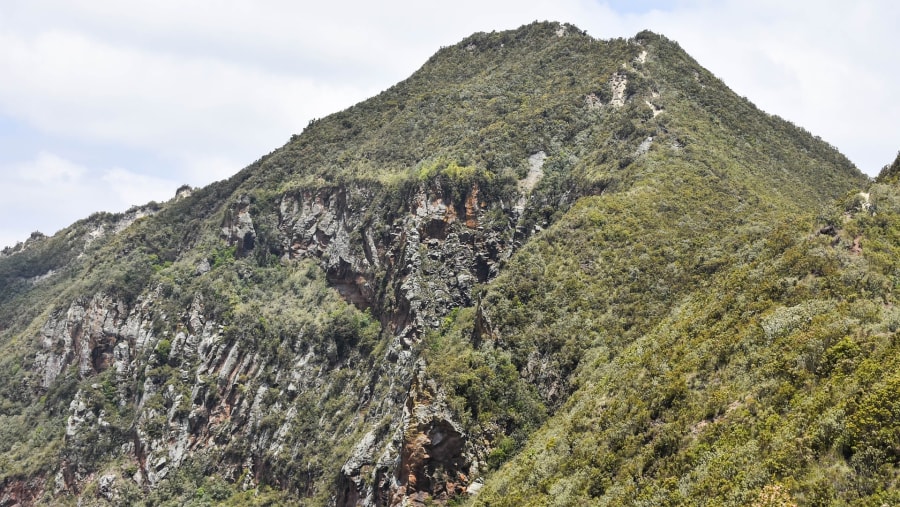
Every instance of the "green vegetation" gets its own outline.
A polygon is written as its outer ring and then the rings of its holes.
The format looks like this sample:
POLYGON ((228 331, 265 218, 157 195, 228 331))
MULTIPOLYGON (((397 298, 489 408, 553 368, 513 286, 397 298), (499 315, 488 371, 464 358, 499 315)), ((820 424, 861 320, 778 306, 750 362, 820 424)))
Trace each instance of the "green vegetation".
POLYGON ((646 31, 629 40, 597 41, 571 26, 539 22, 511 32, 479 33, 438 52, 413 76, 369 100, 310 124, 304 132, 232 177, 167 203, 147 205, 145 216, 96 214, 50 237, 39 235, 0 256, 0 486, 43 479, 45 504, 106 504, 99 477, 114 476, 117 501, 134 505, 324 505, 370 491, 384 504, 397 492, 409 436, 428 428, 405 428, 414 374, 434 382, 438 396, 466 434, 462 451, 480 460, 470 477, 447 479, 486 483, 478 496, 453 495, 448 484, 427 484, 426 499, 483 505, 886 505, 900 502, 897 485, 900 454, 900 317, 895 294, 900 284, 900 157, 872 184, 829 144, 736 96, 673 42, 646 31), (464 295, 415 314, 418 299, 442 292, 448 277, 464 295), (416 216, 424 199, 447 207, 442 218, 416 216), (229 230, 242 212, 252 219, 252 234, 229 230), (54 476, 63 469, 67 492, 54 497, 54 476), (340 471, 352 458, 360 475, 348 477, 340 471), (292 208, 308 210, 305 221, 291 222, 292 208), (56 376, 48 357, 68 360, 56 376), (539 180, 531 164, 543 154, 539 180))
POLYGON ((877 179, 878 182, 888 184, 895 184, 900 182, 900 151, 892 164, 884 166, 877 179))
MULTIPOLYGON (((580 369, 574 375, 575 393, 514 460, 497 474, 477 503, 530 505, 590 503, 631 504, 635 499, 657 505, 749 505, 776 485, 799 505, 896 503, 897 440, 900 430, 896 409, 897 312, 894 308, 898 268, 895 260, 885 266, 884 248, 894 249, 897 242, 885 242, 885 230, 900 225, 900 208, 879 206, 879 213, 859 212, 846 222, 837 211, 816 221, 786 222, 764 236, 745 238, 728 267, 680 298, 649 329, 623 342, 603 337, 584 351, 580 369), (816 232, 830 223, 843 223, 834 236, 816 232), (863 237, 863 254, 853 252, 854 239, 863 237)), ((897 187, 875 186, 883 202, 892 202, 900 193, 897 187)))

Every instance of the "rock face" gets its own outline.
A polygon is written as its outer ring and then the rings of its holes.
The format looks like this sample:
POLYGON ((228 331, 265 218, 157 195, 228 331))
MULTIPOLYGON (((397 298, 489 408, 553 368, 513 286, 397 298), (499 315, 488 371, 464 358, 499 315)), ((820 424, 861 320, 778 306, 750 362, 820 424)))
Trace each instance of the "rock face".
POLYGON ((446 501, 452 496, 464 493, 473 473, 477 473, 478 462, 474 448, 446 404, 444 394, 433 381, 425 379, 421 372, 425 364, 419 363, 396 428, 376 461, 377 438, 373 432, 367 433, 354 449, 351 457, 342 468, 342 487, 337 504, 342 505, 425 505, 429 500, 446 501))
MULTIPOLYGON (((381 188, 337 187, 284 193, 274 209, 260 209, 246 196, 240 196, 227 208, 220 235, 239 257, 251 256, 259 246, 256 223, 273 223, 277 236, 271 244, 284 263, 314 260, 325 271, 327 281, 350 304, 379 316, 386 346, 369 373, 355 372, 363 414, 342 430, 344 435, 358 435, 340 471, 338 505, 424 505, 429 499, 441 501, 465 492, 485 459, 484 443, 471 442, 445 403, 443 391, 424 376, 416 345, 426 330, 438 327, 450 309, 474 304, 473 287, 497 275, 499 263, 513 252, 518 220, 530 205, 529 193, 539 178, 543 153, 532 157, 529 179, 519 186, 516 206, 482 200, 476 184, 455 202, 446 200, 444 189, 423 185, 413 191, 400 213, 380 207, 381 188), (487 213, 505 217, 488 224, 487 213)), ((227 322, 218 322, 206 311, 203 297, 198 293, 180 315, 169 315, 159 286, 130 303, 103 292, 75 299, 66 310, 51 314, 39 331, 40 349, 33 362, 42 389, 48 389, 65 378, 96 379, 90 388, 78 389, 69 406, 62 463, 54 483, 57 494, 78 493, 94 481, 102 498, 119 498, 118 488, 127 480, 152 489, 192 457, 221 455, 216 467, 222 475, 250 487, 300 455, 289 448, 310 394, 331 389, 364 358, 356 351, 337 347, 318 350, 302 346, 302 337, 287 339, 280 345, 288 356, 279 360, 243 341, 229 338, 227 322), (93 468, 95 463, 111 458, 133 462, 131 475, 118 479, 93 468), (134 409, 130 420, 111 414, 124 407, 134 409)), ((275 473, 274 483, 301 492, 312 484, 275 473)), ((206 262, 193 276, 205 276, 211 266, 206 262)), ((321 412, 320 421, 341 416, 321 412)))
POLYGON ((256 234, 253 222, 249 212, 250 199, 244 194, 229 208, 225 221, 222 228, 222 237, 231 244, 235 246, 237 254, 241 255, 249 251, 253 250, 256 240, 256 234))
POLYGON ((348 300, 360 308, 376 309, 391 337, 381 371, 394 379, 387 391, 374 396, 383 400, 375 413, 394 413, 390 427, 397 428, 394 433, 369 431, 357 443, 349 460, 341 467, 342 489, 337 499, 340 505, 398 505, 405 501, 419 504, 427 498, 443 499, 466 490, 476 451, 443 403, 438 387, 409 372, 419 371, 414 347, 426 329, 437 327, 450 309, 473 304, 472 290, 477 282, 483 282, 497 274, 499 261, 511 254, 513 226, 492 229, 481 226, 488 208, 500 209, 509 219, 505 224, 514 223, 530 200, 522 193, 520 208, 504 209, 502 204, 480 201, 477 187, 472 187, 460 203, 446 202, 439 189, 421 187, 414 192, 407 213, 392 218, 372 209, 376 193, 366 189, 341 189, 284 195, 279 206, 278 227, 282 234, 284 259, 318 258, 326 270, 329 282, 348 300))
POLYGON ((104 294, 96 294, 90 299, 80 298, 72 303, 66 311, 51 315, 40 331, 41 350, 36 355, 35 368, 41 380, 40 385, 46 390, 70 366, 76 366, 79 378, 85 378, 113 367, 120 379, 125 379, 129 369, 133 369, 135 353, 140 353, 145 347, 154 345, 149 318, 152 296, 129 308, 125 303, 104 294))
POLYGON ((609 86, 611 91, 612 97, 609 104, 613 107, 621 107, 625 105, 627 97, 626 94, 628 82, 627 76, 623 73, 617 73, 610 79, 609 86))
POLYGON ((0 485, 0 490, 3 490, 0 494, 0 505, 6 506, 32 505, 36 499, 40 497, 44 491, 45 481, 41 478, 36 478, 28 481, 23 480, 7 481, 0 485))
POLYGON ((366 189, 332 189, 284 196, 280 204, 278 227, 283 239, 283 255, 285 259, 312 257, 321 259, 330 281, 346 299, 362 309, 378 304, 378 299, 392 294, 397 302, 391 320, 395 334, 411 339, 425 325, 436 326, 440 317, 453 307, 470 304, 473 283, 486 280, 497 272, 497 264, 504 255, 509 255, 508 230, 484 230, 479 221, 489 203, 478 201, 478 187, 473 187, 461 206, 445 202, 441 196, 422 187, 412 196, 409 213, 399 217, 379 216, 372 203, 377 193, 366 189), (378 277, 385 277, 394 283, 380 292, 377 288, 378 277))
POLYGON ((415 378, 404 408, 401 442, 400 467, 395 473, 396 484, 391 485, 391 505, 398 505, 404 502, 424 505, 426 499, 447 500, 452 496, 464 493, 469 480, 468 476, 477 471, 471 455, 465 452, 466 436, 461 426, 454 421, 454 417, 445 402, 444 395, 433 382, 419 375, 415 378))

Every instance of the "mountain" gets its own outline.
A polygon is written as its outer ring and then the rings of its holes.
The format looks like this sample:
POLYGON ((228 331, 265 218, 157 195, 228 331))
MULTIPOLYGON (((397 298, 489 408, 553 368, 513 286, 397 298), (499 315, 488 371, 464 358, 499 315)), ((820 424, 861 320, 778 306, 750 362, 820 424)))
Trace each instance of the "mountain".
POLYGON ((311 122, 304 132, 227 180, 119 214, 95 214, 49 237, 37 234, 0 257, 0 505, 431 505, 755 505, 896 503, 900 439, 895 291, 898 281, 900 190, 890 166, 872 183, 830 144, 740 98, 666 37, 645 31, 631 39, 597 40, 568 24, 534 23, 509 32, 478 33, 435 54, 412 77, 345 111, 311 122))

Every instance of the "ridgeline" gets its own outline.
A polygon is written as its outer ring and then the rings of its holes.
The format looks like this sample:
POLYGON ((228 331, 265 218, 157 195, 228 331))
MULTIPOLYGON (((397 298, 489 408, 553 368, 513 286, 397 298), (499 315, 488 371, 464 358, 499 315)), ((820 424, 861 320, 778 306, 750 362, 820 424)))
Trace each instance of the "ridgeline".
POLYGON ((479 33, 439 51, 413 75, 371 99, 320 120, 227 180, 119 214, 95 214, 48 238, 38 234, 0 256, 0 504, 81 505, 876 505, 900 503, 896 467, 900 454, 900 315, 894 298, 900 275, 900 192, 896 160, 872 183, 830 144, 741 98, 665 36, 645 31, 630 39, 596 40, 572 25, 544 22, 505 32, 479 33))

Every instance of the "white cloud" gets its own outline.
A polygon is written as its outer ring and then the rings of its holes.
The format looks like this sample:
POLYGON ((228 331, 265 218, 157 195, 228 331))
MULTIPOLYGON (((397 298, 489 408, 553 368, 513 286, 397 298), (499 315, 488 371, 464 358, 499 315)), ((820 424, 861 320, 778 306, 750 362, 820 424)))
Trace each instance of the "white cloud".
POLYGON ((178 186, 176 182, 151 176, 138 174, 119 168, 94 171, 51 153, 41 152, 32 160, 0 167, 0 188, 4 189, 4 199, 0 201, 0 248, 12 245, 27 238, 32 231, 39 230, 46 234, 51 234, 81 218, 98 211, 122 212, 132 206, 146 203, 152 200, 163 201, 173 197, 178 186))
POLYGON ((330 113, 342 106, 348 97, 361 100, 368 90, 323 85, 307 77, 278 75, 251 68, 244 68, 227 61, 203 58, 179 58, 136 48, 116 47, 70 32, 41 33, 32 39, 13 36, 0 36, 0 45, 8 49, 0 54, 0 66, 8 77, 0 82, 0 108, 46 132, 158 150, 164 153, 195 151, 227 150, 234 146, 284 139, 299 128, 303 118, 330 113))
POLYGON ((85 168, 49 153, 41 152, 33 162, 21 165, 12 169, 15 175, 24 182, 33 182, 42 185, 57 185, 68 184, 79 181, 86 172, 85 168))
MULTIPOLYGON (((69 152, 65 145, 124 154, 145 153, 160 164, 143 176, 160 181, 199 185, 228 176, 301 131, 311 119, 343 109, 411 75, 438 47, 453 44, 473 32, 510 29, 535 20, 567 20, 599 38, 627 37, 646 27, 678 41, 687 51, 739 93, 770 113, 779 114, 834 144, 872 175, 900 149, 900 134, 894 125, 900 109, 891 92, 900 88, 900 67, 895 65, 895 27, 900 25, 900 3, 887 0, 863 0, 856 2, 759 0, 702 0, 621 2, 578 0, 415 2, 410 0, 381 2, 264 0, 240 2, 155 0, 33 0, 0 4, 0 116, 38 134, 27 143, 61 156, 53 163, 32 152, 32 166, 43 168, 45 178, 69 177, 69 199, 103 204, 108 210, 121 206, 127 182, 95 166, 118 167, 137 178, 140 161, 69 152), (90 188, 110 188, 116 180, 122 184, 116 198, 91 192, 90 188), (63 165, 64 159, 91 160, 85 167, 63 165)), ((30 220, 26 210, 4 206, 19 222, 30 220)), ((81 207, 64 206, 70 213, 63 225, 83 216, 81 207)), ((16 165, 0 152, 0 169, 16 165)), ((27 195, 26 179, 18 178, 16 185, 27 195)), ((0 220, 0 232, 13 227, 0 220)), ((9 183, 10 174, 3 174, 0 183, 9 183)))
POLYGON ((137 174, 120 168, 114 168, 103 173, 100 180, 117 198, 120 203, 132 205, 143 204, 153 200, 164 201, 172 197, 177 187, 174 181, 160 179, 141 174, 137 174))

